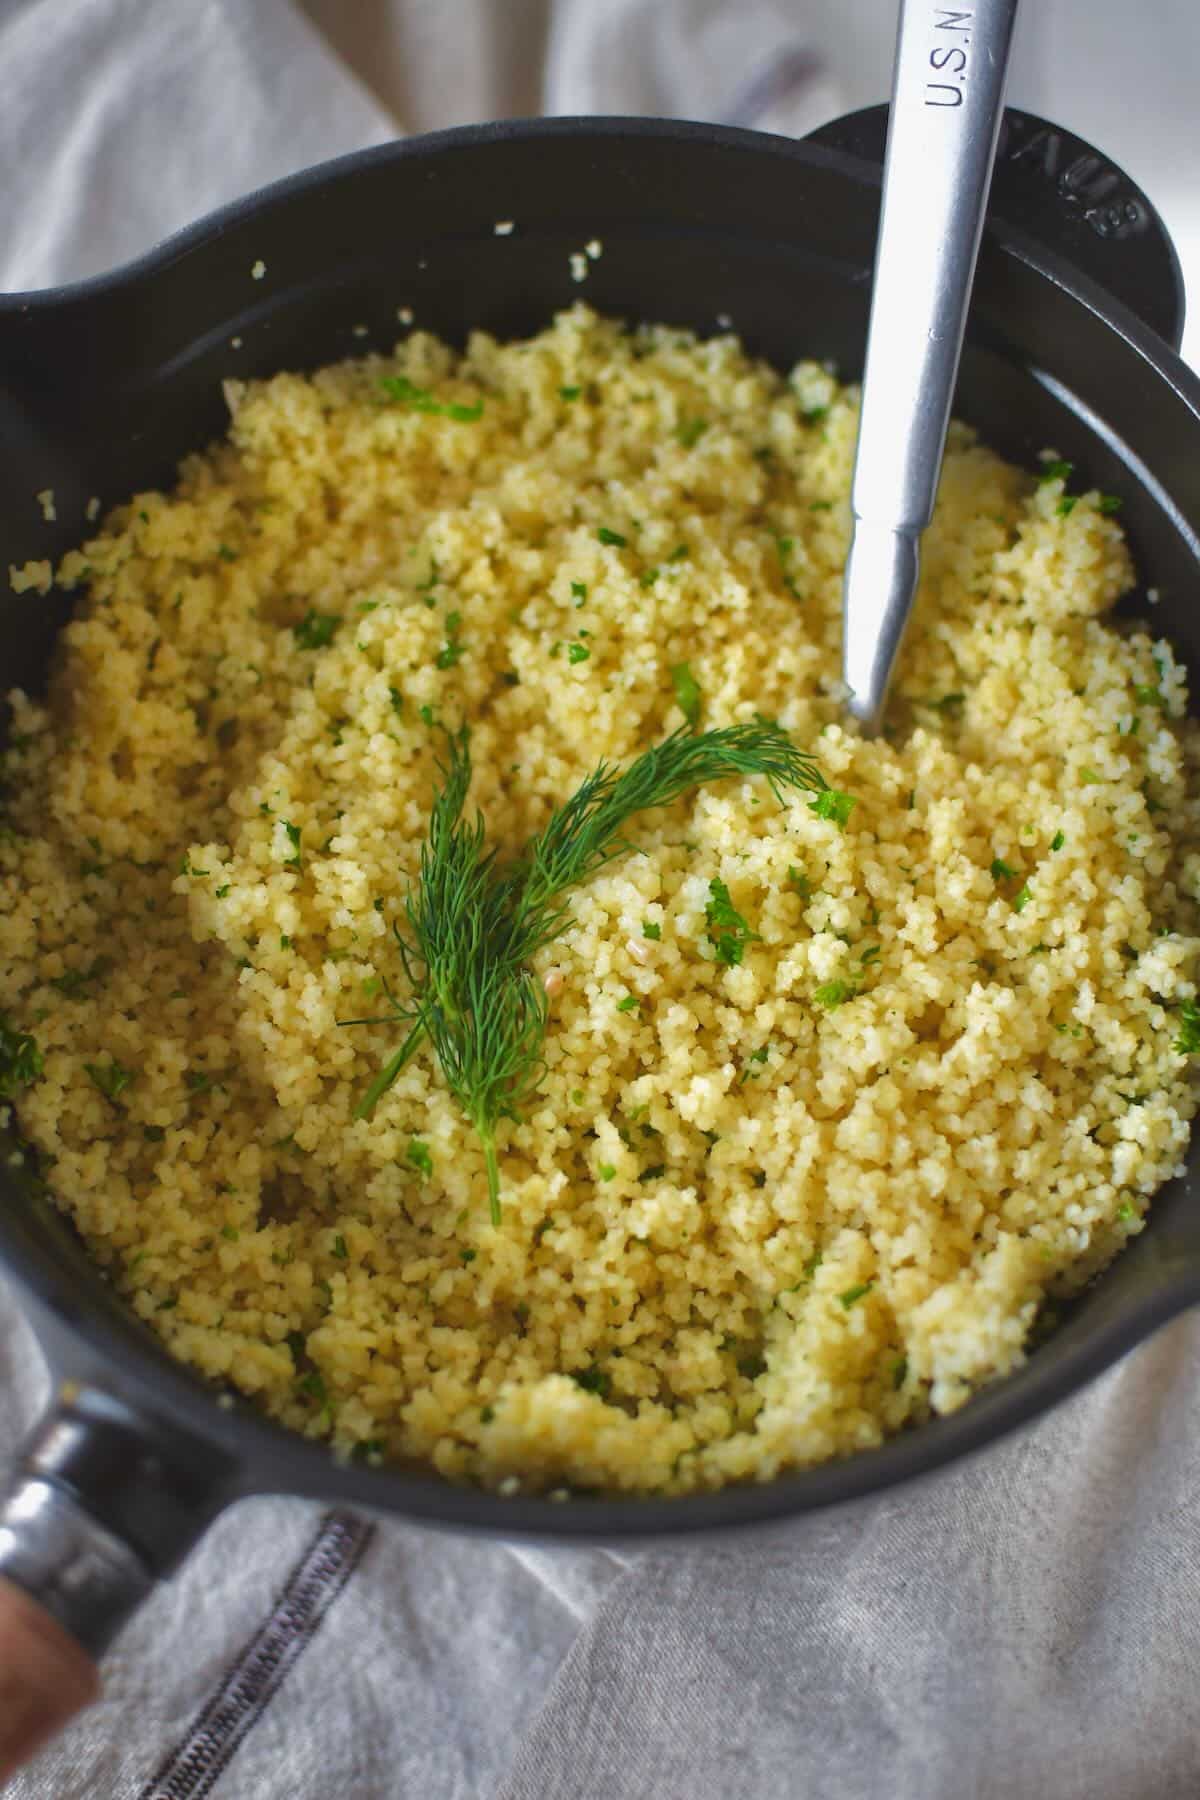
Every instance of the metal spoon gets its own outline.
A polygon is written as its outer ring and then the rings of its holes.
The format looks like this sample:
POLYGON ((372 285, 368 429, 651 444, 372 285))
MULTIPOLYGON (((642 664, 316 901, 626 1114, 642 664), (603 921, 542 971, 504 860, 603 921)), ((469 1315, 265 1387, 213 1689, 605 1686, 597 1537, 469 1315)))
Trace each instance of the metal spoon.
POLYGON ((974 0, 955 9, 921 0, 902 0, 852 496, 854 523, 843 588, 843 669, 849 711, 870 732, 877 731, 918 582, 920 537, 931 519, 998 136, 1017 0, 974 0))

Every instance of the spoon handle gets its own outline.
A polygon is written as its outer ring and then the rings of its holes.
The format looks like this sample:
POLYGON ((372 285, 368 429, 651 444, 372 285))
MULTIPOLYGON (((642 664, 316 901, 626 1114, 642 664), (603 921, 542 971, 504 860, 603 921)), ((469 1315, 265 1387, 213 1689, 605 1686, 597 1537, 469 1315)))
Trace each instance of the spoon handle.
POLYGON ((852 497, 855 525, 845 574, 843 671, 851 714, 876 729, 916 587, 920 538, 932 514, 999 129, 1017 0, 970 0, 953 8, 923 0, 902 0, 852 497))

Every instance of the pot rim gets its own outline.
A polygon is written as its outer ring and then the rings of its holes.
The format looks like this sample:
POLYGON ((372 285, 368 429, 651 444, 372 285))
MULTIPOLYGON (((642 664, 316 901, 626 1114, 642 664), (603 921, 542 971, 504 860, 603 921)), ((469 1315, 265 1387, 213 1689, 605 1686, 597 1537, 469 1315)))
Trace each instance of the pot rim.
MULTIPOLYGON (((959 1410, 840 1460, 779 1474, 766 1481, 677 1496, 577 1496, 568 1505, 521 1493, 508 1497, 395 1467, 373 1469, 335 1461, 324 1442, 292 1433, 239 1399, 228 1410, 208 1384, 152 1341, 139 1350, 134 1330, 82 1308, 71 1274, 45 1245, 33 1243, 0 1214, 0 1259, 54 1322, 55 1359, 66 1372, 86 1366, 88 1383, 104 1390, 92 1364, 110 1368, 119 1376, 112 1390, 136 1407, 152 1433, 157 1415, 225 1454, 235 1464, 228 1497, 282 1491, 329 1497, 429 1524, 510 1537, 587 1541, 651 1539, 757 1525, 853 1501, 931 1472, 1025 1425, 1091 1380, 1174 1314, 1200 1300, 1200 1262, 1178 1253, 1156 1265, 1152 1281, 1124 1308, 1058 1343, 1054 1358, 1033 1352, 1024 1367, 982 1388, 959 1410), (60 1331, 75 1342, 59 1359, 60 1331)), ((361 171, 514 141, 593 138, 688 143, 833 170, 856 182, 879 186, 880 170, 850 154, 805 141, 699 122, 607 116, 523 119, 464 126, 371 147, 303 169, 226 204, 113 270, 59 286, 0 296, 0 318, 76 306, 132 288, 179 258, 298 196, 354 179, 361 171)), ((987 240, 1060 290, 1128 344, 1154 378, 1183 402, 1200 428, 1200 378, 1134 313, 1039 242, 1000 221, 988 226, 987 240)), ((1159 497, 1181 517, 1159 480, 1159 497)))

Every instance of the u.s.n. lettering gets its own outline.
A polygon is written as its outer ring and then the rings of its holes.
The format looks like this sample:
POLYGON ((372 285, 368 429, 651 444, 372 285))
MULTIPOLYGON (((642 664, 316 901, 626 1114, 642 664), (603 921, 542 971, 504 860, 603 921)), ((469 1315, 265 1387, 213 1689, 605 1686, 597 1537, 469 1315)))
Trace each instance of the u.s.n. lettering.
POLYGON ((963 101, 969 65, 969 53, 974 11, 933 8, 933 30, 939 35, 929 52, 928 63, 930 71, 941 79, 925 81, 925 105, 936 107, 958 107, 963 101), (946 42, 946 35, 956 41, 946 42))

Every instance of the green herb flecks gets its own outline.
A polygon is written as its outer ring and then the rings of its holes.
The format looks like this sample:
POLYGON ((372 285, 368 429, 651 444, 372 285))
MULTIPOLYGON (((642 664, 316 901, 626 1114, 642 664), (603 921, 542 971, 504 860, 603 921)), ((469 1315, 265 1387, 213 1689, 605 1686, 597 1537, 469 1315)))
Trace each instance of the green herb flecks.
POLYGON ((49 985, 68 998, 78 998, 86 996, 89 992, 93 983, 106 974, 110 966, 108 959, 101 957, 94 960, 92 964, 86 969, 77 968, 66 971, 63 975, 49 979, 49 985))
POLYGON ((839 1294, 838 1298, 843 1307, 848 1310, 868 1294, 872 1289, 874 1283, 869 1281, 864 1283, 856 1283, 839 1294))
POLYGON ((717 962, 729 967, 741 965, 747 944, 761 941, 759 934, 754 931, 733 905, 726 884, 718 879, 712 879, 709 883, 710 898, 705 908, 705 916, 708 927, 707 936, 714 949, 717 962))
POLYGON ((461 612, 452 611, 446 615, 446 641, 435 657, 435 666, 440 670, 447 670, 455 667, 466 651, 460 637, 461 623, 461 612))
MULTIPOLYGON (((536 952, 560 934, 571 917, 563 896, 630 847, 624 831, 635 814, 672 803, 699 786, 736 777, 763 776, 778 795, 787 787, 822 791, 825 783, 815 763, 774 723, 754 722, 696 734, 683 727, 620 771, 601 763, 511 864, 502 864, 486 846, 484 820, 462 818, 471 775, 468 731, 449 733, 415 886, 404 903, 404 924, 393 927, 411 996, 401 999, 384 986, 390 1010, 379 1020, 344 1020, 345 1025, 396 1020, 408 1027, 404 1040, 370 1085, 355 1114, 367 1118, 427 1037, 448 1086, 477 1132, 484 1152, 492 1220, 500 1222, 496 1129, 501 1118, 517 1118, 540 1079, 549 1001, 529 965, 536 952)), ((710 921, 720 942, 743 945, 753 934, 732 908, 710 921)))
POLYGON ((0 1100, 12 1100, 20 1090, 31 1085, 44 1073, 43 1057, 34 1036, 14 1030, 0 1014, 0 1100))
POLYGON ((324 614, 310 608, 302 620, 293 627, 293 635, 298 648, 305 650, 315 650, 329 646, 341 621, 339 616, 324 614))
POLYGON ((785 586, 794 599, 798 600, 804 598, 789 570, 789 559, 794 548, 794 540, 790 536, 775 534, 774 541, 781 577, 785 586))
POLYGON ((694 729, 699 723, 702 699, 702 691, 686 661, 671 666, 670 674, 677 705, 690 726, 694 729))
POLYGON ((570 1375, 579 1387, 588 1392, 596 1394, 600 1399, 606 1399, 611 1389, 611 1380, 607 1373, 595 1366, 577 1371, 570 1371, 570 1375))
POLYGON ((1179 1009, 1179 1032, 1172 1048, 1181 1055, 1194 1055, 1200 1052, 1200 1007, 1194 999, 1186 999, 1181 1002, 1179 1009))
POLYGON ((99 1091, 111 1102, 116 1104, 119 1097, 132 1082, 134 1078, 133 1071, 125 1068, 112 1057, 106 1065, 86 1061, 83 1066, 86 1074, 99 1091))
POLYGON ((819 792, 813 801, 808 802, 808 808, 816 817, 834 822, 840 829, 844 829, 854 807, 858 804, 856 797, 826 786, 819 792))
POLYGON ((389 399, 403 406, 408 410, 425 414, 445 417, 458 422, 474 422, 482 416, 483 404, 482 399, 473 405, 438 401, 432 393, 416 385, 406 377, 381 377, 380 386, 389 399))

